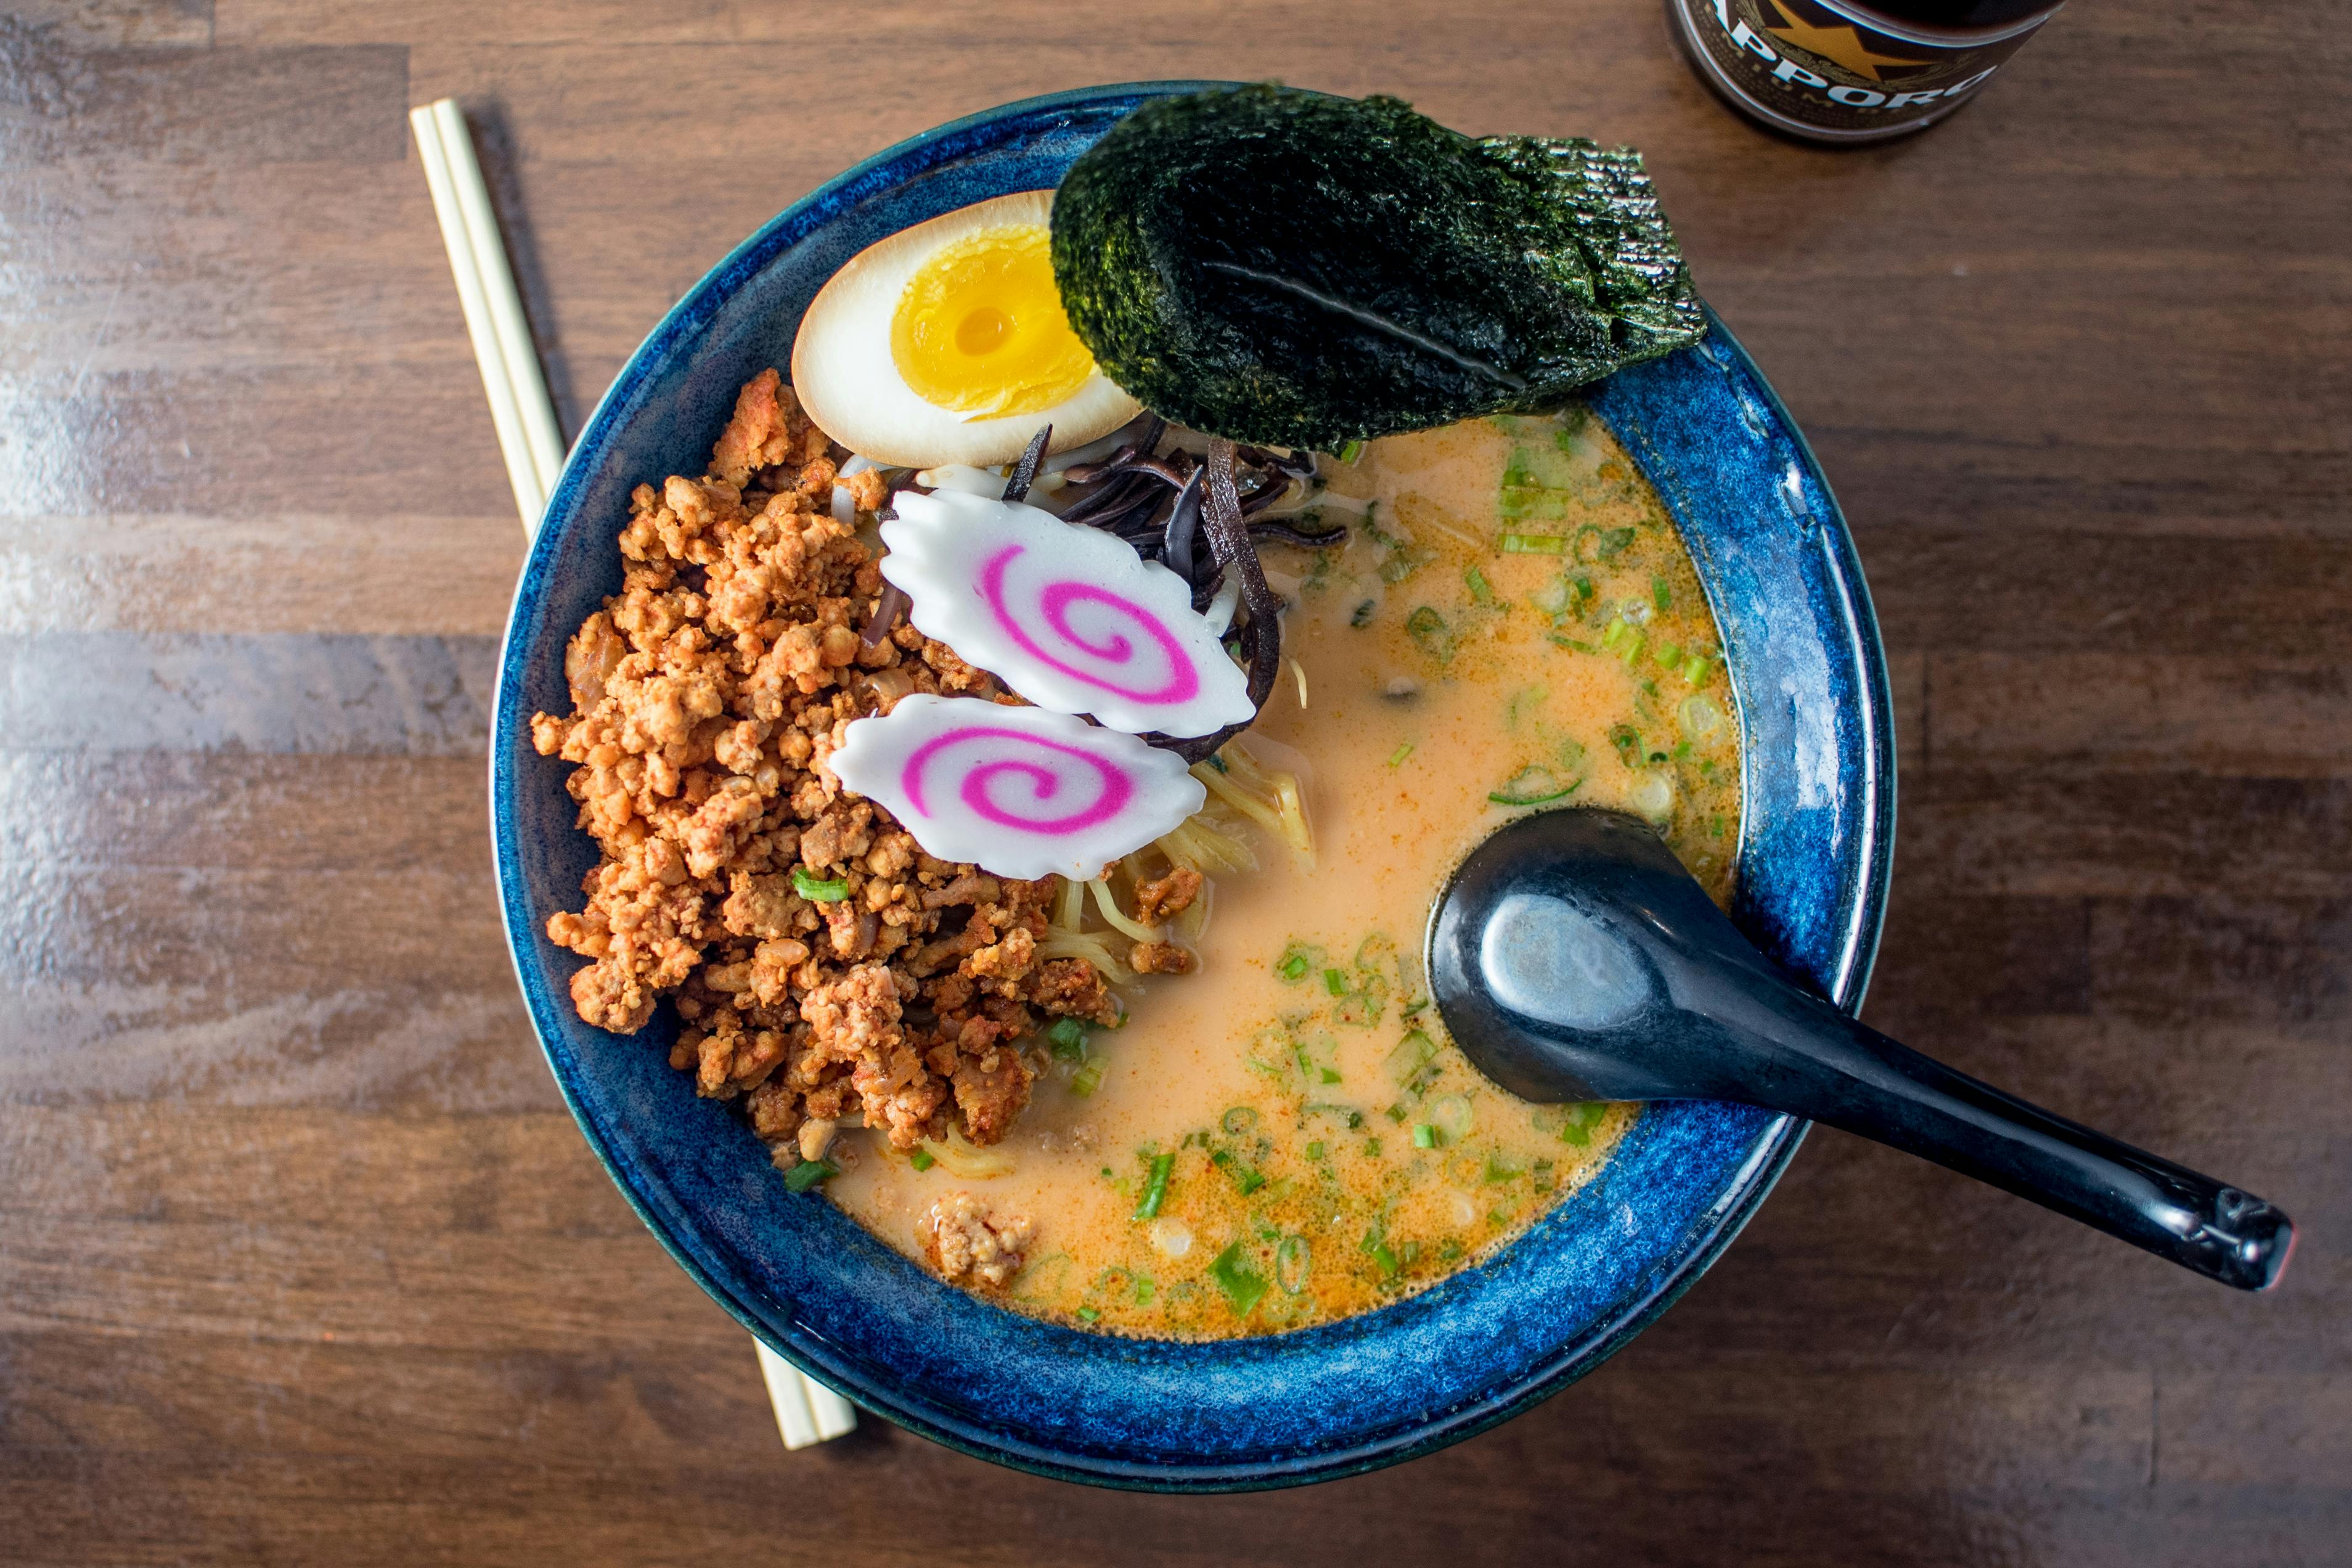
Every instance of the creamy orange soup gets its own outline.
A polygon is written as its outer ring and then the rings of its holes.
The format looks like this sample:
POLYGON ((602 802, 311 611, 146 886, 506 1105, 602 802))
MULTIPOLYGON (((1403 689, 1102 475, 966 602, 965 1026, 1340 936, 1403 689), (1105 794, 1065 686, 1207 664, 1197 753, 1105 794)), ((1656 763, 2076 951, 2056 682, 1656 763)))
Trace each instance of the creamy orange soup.
POLYGON ((1236 759, 1250 778, 1212 778, 1211 830, 1239 844, 1255 868, 1213 868, 1211 898, 1179 927, 1202 961, 1196 974, 1129 980, 1123 1028, 1063 1034, 1030 1110, 999 1146, 908 1157, 863 1134, 845 1135, 826 1194, 891 1245, 920 1258, 922 1215, 958 1189, 1034 1221, 1036 1235, 1002 1299, 1033 1315, 1129 1334, 1209 1338, 1279 1331, 1368 1310, 1491 1253, 1594 1173, 1640 1113, 1634 1105, 1529 1106, 1486 1082, 1445 1039, 1418 962, 1429 910, 1453 866, 1509 815, 1571 804, 1620 807, 1650 818, 1719 901, 1727 899, 1739 826, 1738 740, 1715 626, 1686 554, 1664 510, 1602 424, 1580 411, 1558 419, 1504 418, 1373 441, 1350 463, 1328 464, 1325 518, 1354 524, 1344 551, 1268 550, 1268 573, 1289 599, 1284 682, 1236 759), (1298 773, 1311 848, 1222 803, 1260 770, 1298 773))

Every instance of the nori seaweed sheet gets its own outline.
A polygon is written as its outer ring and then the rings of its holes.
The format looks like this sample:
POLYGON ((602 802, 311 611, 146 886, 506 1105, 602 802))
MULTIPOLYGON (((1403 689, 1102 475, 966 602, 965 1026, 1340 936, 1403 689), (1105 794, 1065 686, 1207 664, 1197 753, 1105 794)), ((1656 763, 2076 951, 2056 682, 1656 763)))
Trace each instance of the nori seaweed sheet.
POLYGON ((1336 450, 1347 441, 1500 412, 1558 407, 1579 385, 1698 341, 1705 316, 1637 153, 1581 141, 1464 137, 1388 97, 1354 100, 1263 84, 1151 101, 1140 107, 1076 161, 1054 205, 1052 259, 1069 321, 1111 379, 1154 411, 1188 426, 1252 444, 1336 450))

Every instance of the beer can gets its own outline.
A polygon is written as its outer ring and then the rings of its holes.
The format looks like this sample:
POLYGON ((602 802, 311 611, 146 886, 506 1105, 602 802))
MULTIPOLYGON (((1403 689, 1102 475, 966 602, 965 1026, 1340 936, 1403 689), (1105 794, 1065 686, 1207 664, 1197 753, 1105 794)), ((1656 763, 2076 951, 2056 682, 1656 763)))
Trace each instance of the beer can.
POLYGON ((1774 130, 1822 143, 1854 144, 1887 140, 1920 130, 1962 107, 2061 6, 2027 0, 1885 0, 1874 6, 1845 0, 1664 0, 1671 30, 1702 79, 1732 106, 1774 130))

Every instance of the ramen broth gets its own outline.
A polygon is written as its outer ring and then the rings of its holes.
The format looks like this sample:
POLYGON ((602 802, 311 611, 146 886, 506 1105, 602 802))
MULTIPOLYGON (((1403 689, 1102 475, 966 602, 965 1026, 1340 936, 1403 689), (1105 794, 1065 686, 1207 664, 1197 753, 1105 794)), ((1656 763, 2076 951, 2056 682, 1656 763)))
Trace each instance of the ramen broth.
POLYGON ((863 1134, 845 1137, 829 1197, 896 1248, 922 1257, 921 1221, 936 1199, 959 1189, 1035 1221, 1036 1237, 1003 1299, 1031 1314, 1124 1333, 1211 1338, 1278 1331, 1365 1310, 1488 1255, 1594 1173, 1640 1114, 1634 1105, 1530 1106, 1486 1083, 1445 1039, 1419 969, 1425 923, 1447 875, 1472 847, 1514 813, 1572 804, 1616 807, 1648 816, 1719 902, 1727 900, 1739 831, 1738 737, 1714 623, 1678 535, 1654 494, 1601 423, 1580 409, 1561 417, 1486 420, 1370 442, 1351 464, 1329 464, 1326 519, 1353 524, 1344 550, 1267 549, 1275 585, 1290 598, 1283 683, 1244 745, 1302 774, 1314 832, 1311 863, 1274 834, 1244 825, 1260 869, 1216 876, 1196 975, 1145 978, 1127 990, 1128 1022, 1057 1059, 1024 1117, 995 1148, 917 1164, 863 1134))

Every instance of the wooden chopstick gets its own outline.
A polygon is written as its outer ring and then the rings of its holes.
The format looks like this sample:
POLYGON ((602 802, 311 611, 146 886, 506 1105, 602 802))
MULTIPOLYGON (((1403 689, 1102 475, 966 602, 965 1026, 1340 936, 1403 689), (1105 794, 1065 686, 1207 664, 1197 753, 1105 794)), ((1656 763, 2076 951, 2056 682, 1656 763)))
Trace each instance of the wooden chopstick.
MULTIPOLYGON (((542 469, 526 425, 517 382, 496 317, 498 309, 484 274, 453 163, 461 160, 479 184, 478 167, 460 121, 457 147, 448 145, 436 105, 413 110, 410 120, 460 300, 462 310, 489 404, 495 430, 525 533, 534 533, 544 510, 553 469, 542 469)), ((503 300, 513 300, 513 282, 494 230, 488 247, 495 254, 498 277, 504 280, 503 300)), ((530 355, 524 386, 537 385, 542 405, 547 396, 533 357, 530 355)), ((507 305, 520 318, 519 302, 507 305)))
MULTIPOLYGON (((563 461, 564 448, 533 342, 467 128, 453 98, 412 110, 411 121, 519 512, 527 534, 535 534, 563 461)), ((813 1380, 755 1339, 759 1363, 785 1446, 793 1450, 845 1435, 856 1426, 856 1408, 837 1393, 813 1380)))
POLYGON ((788 1449, 796 1449, 845 1436, 857 1425, 855 1407, 842 1396, 803 1374, 758 1340, 754 1341, 757 1356, 782 1440, 788 1449))
POLYGON ((491 320, 543 495, 551 495, 565 450, 495 214, 466 122, 454 99, 444 98, 431 106, 491 320))

